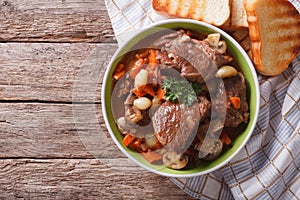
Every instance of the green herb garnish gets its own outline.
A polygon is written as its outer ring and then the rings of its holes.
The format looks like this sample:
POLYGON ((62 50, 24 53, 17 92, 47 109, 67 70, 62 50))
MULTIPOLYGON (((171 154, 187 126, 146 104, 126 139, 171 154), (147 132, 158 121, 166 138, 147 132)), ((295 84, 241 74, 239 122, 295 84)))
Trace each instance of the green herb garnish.
POLYGON ((165 96, 166 100, 170 101, 174 103, 179 102, 185 104, 185 105, 190 106, 197 100, 197 96, 202 90, 201 84, 200 83, 190 82, 184 79, 180 79, 179 77, 167 77, 163 83, 162 84, 162 89, 166 91, 165 96))

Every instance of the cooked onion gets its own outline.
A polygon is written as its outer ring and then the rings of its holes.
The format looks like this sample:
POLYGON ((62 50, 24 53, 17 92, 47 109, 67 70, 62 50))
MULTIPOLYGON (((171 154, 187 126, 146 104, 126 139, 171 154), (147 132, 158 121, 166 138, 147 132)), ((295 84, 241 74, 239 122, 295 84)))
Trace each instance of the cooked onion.
POLYGON ((136 74, 135 81, 135 87, 138 88, 140 86, 146 85, 147 83, 148 75, 148 71, 144 69, 143 70, 142 68, 140 72, 136 74))
POLYGON ((145 110, 149 108, 152 104, 151 100, 146 97, 140 97, 142 98, 135 99, 133 105, 140 110, 145 110))

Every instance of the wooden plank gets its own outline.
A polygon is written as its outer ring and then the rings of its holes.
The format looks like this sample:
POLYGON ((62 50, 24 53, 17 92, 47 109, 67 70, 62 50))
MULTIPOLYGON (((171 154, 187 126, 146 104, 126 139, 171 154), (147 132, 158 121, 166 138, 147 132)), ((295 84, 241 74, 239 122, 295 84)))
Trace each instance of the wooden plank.
POLYGON ((151 199, 155 200, 168 199, 193 199, 169 181, 168 178, 156 175, 145 171, 126 159, 33 159, 7 159, 5 160, 0 160, 0 199, 102 199, 151 199))
POLYGON ((113 143, 108 134, 103 120, 100 113, 101 109, 99 104, 78 104, 74 105, 70 104, 16 103, 0 103, 0 139, 0 158, 95 158, 116 158, 125 157, 117 147, 113 143))
POLYGON ((22 41, 31 42, 111 42, 115 41, 114 35, 110 20, 106 9, 104 0, 90 0, 86 1, 78 0, 38 0, 0 0, 0 41, 13 41, 18 42, 22 41))
POLYGON ((75 101, 86 102, 100 102, 100 93, 102 80, 104 72, 109 62, 111 57, 118 47, 117 44, 111 44, 65 43, 62 44, 56 43, 0 43, 0 100, 38 101, 69 102, 75 101))

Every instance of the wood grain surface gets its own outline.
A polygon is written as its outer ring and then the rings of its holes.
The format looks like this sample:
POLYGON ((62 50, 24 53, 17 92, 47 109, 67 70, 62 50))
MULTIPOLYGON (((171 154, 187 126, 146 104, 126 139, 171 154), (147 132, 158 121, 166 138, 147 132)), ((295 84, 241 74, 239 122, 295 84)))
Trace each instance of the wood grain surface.
POLYGON ((123 155, 110 138, 103 121, 100 96, 103 74, 110 59, 118 46, 116 42, 110 20, 103 0, 55 0, 51 1, 41 0, 0 0, 0 199, 193 199, 164 177, 145 171, 123 155))
POLYGON ((0 199, 102 199, 151 199, 155 200, 166 199, 190 199, 185 194, 174 185, 170 184, 169 180, 160 176, 151 174, 138 167, 126 158, 120 158, 116 159, 10 159, 0 160, 0 167, 1 171, 0 182, 0 199))
POLYGON ((106 42, 113 42, 115 40, 112 28, 106 9, 105 4, 103 0, 38 0, 0 0, 0 41, 7 42, 7 41, 22 42, 106 42))
POLYGON ((96 44, 84 43, 0 43, 0 61, 1 65, 0 82, 0 95, 2 100, 42 101, 71 102, 74 100, 84 102, 100 102, 100 92, 103 74, 109 62, 111 57, 117 48, 117 44, 106 44, 100 43, 96 44), (90 89, 97 86, 97 94, 90 89), (83 96, 79 97, 80 93, 83 96))

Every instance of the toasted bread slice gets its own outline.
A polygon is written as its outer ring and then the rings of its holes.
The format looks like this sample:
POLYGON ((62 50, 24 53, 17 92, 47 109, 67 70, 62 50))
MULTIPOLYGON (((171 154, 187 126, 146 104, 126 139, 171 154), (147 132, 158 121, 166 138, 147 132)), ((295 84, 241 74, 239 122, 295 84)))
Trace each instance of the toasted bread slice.
POLYGON ((185 0, 186 1, 180 0, 152 0, 152 6, 154 10, 160 14, 167 16, 173 17, 188 18, 206 22, 217 26, 221 26, 226 22, 229 17, 230 11, 229 4, 229 0, 185 0))
POLYGON ((251 43, 252 59, 257 71, 263 75, 272 76, 278 75, 288 67, 288 66, 295 58, 300 51, 300 15, 294 6, 288 0, 245 0, 245 7, 246 9, 251 43))
POLYGON ((248 27, 247 17, 246 12, 244 5, 244 0, 232 0, 231 9, 231 26, 234 27, 240 28, 241 27, 248 27))
POLYGON ((228 20, 223 24, 222 28, 226 30, 231 31, 241 28, 245 28, 248 27, 247 17, 246 12, 244 5, 244 0, 229 0, 230 10, 230 16, 228 20))

